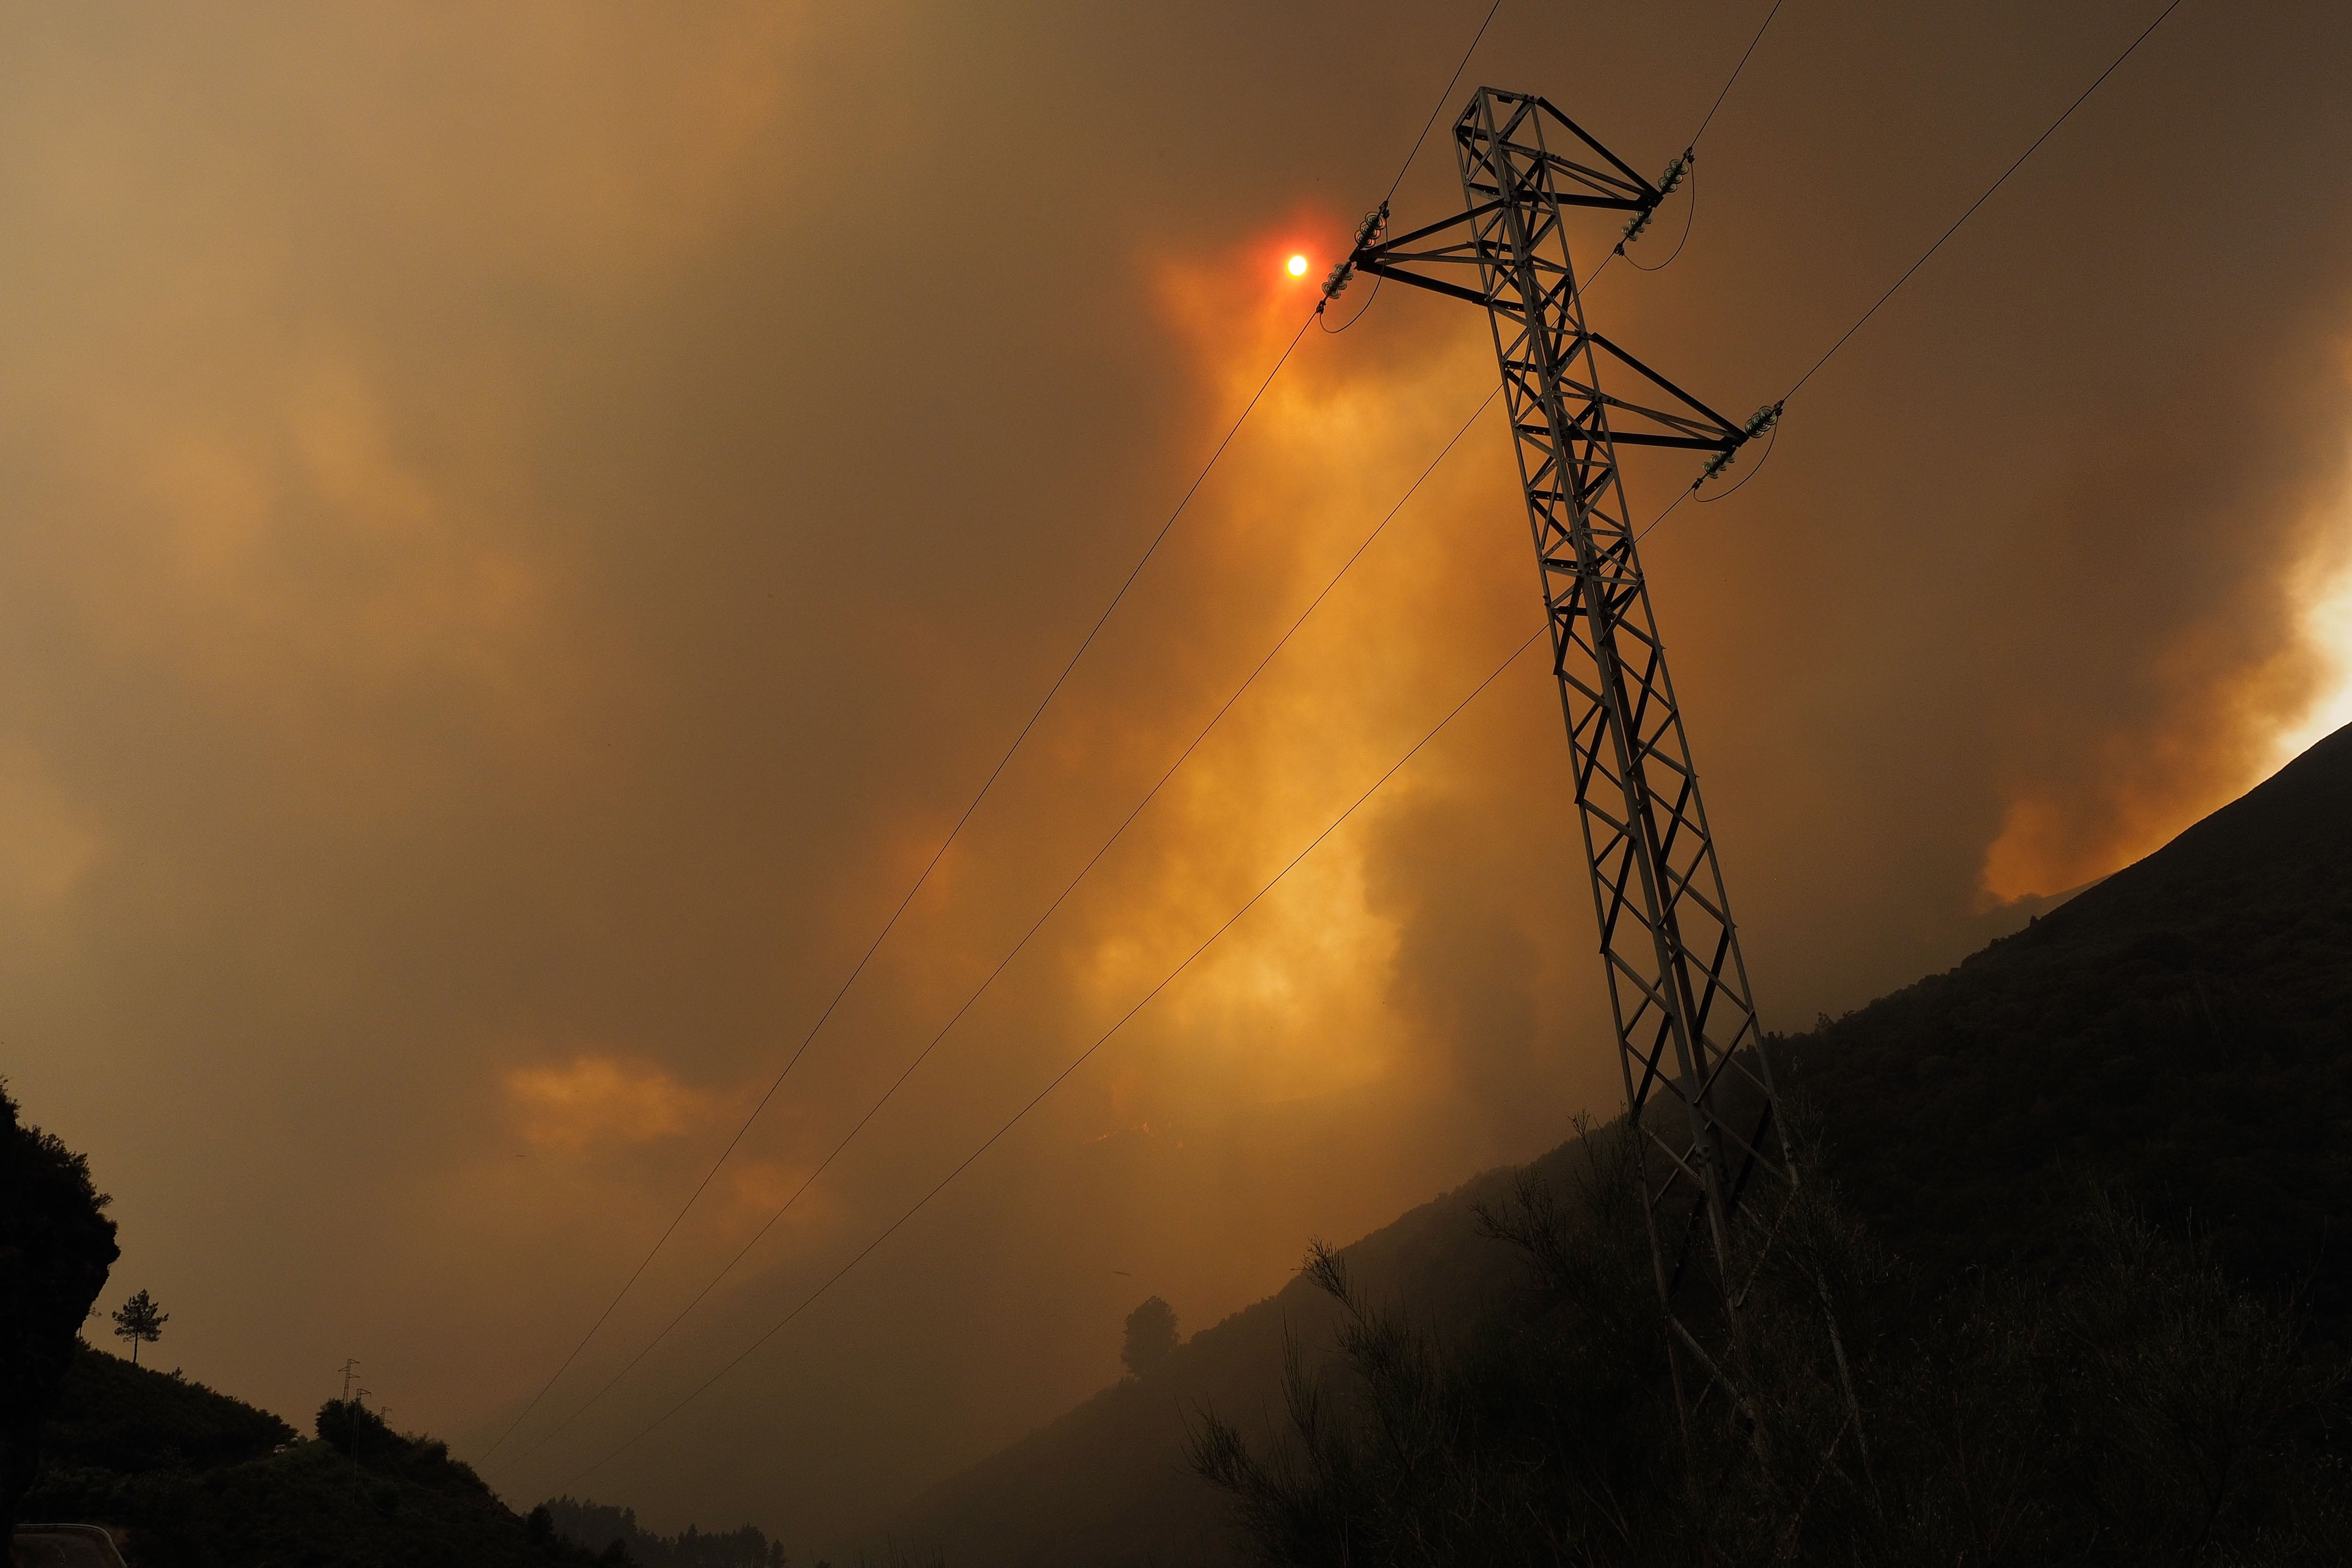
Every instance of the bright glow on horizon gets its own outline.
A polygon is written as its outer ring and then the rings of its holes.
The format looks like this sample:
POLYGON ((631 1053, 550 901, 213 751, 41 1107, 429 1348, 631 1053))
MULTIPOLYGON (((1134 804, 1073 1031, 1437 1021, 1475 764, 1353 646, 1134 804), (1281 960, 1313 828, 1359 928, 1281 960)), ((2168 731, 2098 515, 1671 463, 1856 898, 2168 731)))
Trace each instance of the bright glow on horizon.
POLYGON ((2296 726, 2281 737, 2275 765, 2283 765, 2322 738, 2352 721, 2352 569, 2345 569, 2331 581, 2312 584, 2304 594, 2303 620, 2305 635, 2336 668, 2336 689, 2318 698, 2296 726))
POLYGON ((1307 269, 1307 258, 1302 254, 1295 254, 1290 257, 1286 265, 1289 275, 1295 278, 1303 277, 1307 269))

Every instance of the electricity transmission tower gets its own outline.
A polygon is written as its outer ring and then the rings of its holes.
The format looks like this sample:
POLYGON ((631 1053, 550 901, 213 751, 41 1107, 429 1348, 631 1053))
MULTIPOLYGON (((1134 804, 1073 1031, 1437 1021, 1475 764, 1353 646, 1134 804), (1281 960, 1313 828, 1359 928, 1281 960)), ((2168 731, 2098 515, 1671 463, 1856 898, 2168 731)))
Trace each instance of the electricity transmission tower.
POLYGON ((1352 253, 1325 286, 1329 295, 1356 269, 1485 306, 1490 321, 1536 549, 1574 766, 1575 792, 1642 1177, 1656 1283, 1667 1316, 1676 1396, 1685 1417, 1717 1384, 1737 1403, 1743 1276, 1760 1254, 1756 1181, 1785 1190, 1795 1179, 1698 780, 1640 563, 1617 457, 1620 447, 1644 446, 1712 454, 1711 475, 1778 413, 1768 408, 1743 426, 1724 418, 1587 326, 1563 220, 1578 207, 1628 212, 1635 234, 1664 195, 1541 98, 1482 87, 1454 126, 1466 211, 1390 238, 1386 206, 1367 220, 1352 253), (1632 397, 1602 390, 1604 365, 1632 397), (1703 1373, 1693 1391, 1685 1361, 1703 1373))

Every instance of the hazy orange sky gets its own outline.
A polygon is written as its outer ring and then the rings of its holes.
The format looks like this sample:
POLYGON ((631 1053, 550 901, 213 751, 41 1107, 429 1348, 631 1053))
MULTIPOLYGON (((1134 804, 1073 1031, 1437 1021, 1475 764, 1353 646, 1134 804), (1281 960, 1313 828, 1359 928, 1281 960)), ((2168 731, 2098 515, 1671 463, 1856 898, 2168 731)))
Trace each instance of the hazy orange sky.
MULTIPOLYGON (((1358 215, 1380 198, 1486 5, 587 5, 15 7, 0 32, 0 1064, 30 1117, 89 1152, 123 1230, 107 1306, 144 1287, 173 1314, 160 1360, 305 1423, 352 1355, 394 1420, 480 1458, 611 1297, 851 970, 1273 361, 1358 215)), ((670 1527, 760 1521, 804 1560, 1115 1377, 1122 1318, 1156 1291, 1195 1330, 1278 1287, 1310 1234, 1346 1239, 1492 1163, 1531 1156, 1618 1094, 1550 676, 1525 659, 940 1200, 696 1405, 611 1465, 587 1468, 777 1320, 996 1129, 1388 767, 1540 620, 1515 478, 1491 409, 1055 920, 730 1280, 604 1401, 551 1435, 761 1223, 983 978, 1487 394, 1496 370, 1477 311, 1391 288, 1354 330, 1309 335, 937 872, 641 1287, 485 1472, 520 1507, 567 1486, 670 1527)), ((2191 0, 1791 405, 1769 468, 1721 506, 1684 508, 1643 547, 1767 1023, 1795 1027, 1955 961, 2053 894, 2143 854, 2352 713, 2352 110, 2347 7, 2191 0)), ((1601 330, 1735 416, 1778 395, 2147 21, 2158 4, 1787 4, 1701 147, 1693 237, 1664 272, 1614 268, 1591 298, 1601 330)), ((1644 171, 1679 152, 1767 8, 1766 0, 1608 8, 1507 0, 1446 110, 1477 81, 1544 92, 1644 171)), ((1444 216, 1461 197, 1442 135, 1397 195, 1401 223, 1444 216)), ((1680 458, 1633 471, 1637 512, 1688 480, 1680 458)), ((1637 258, 1663 258, 1683 221, 1671 205, 1637 258)))

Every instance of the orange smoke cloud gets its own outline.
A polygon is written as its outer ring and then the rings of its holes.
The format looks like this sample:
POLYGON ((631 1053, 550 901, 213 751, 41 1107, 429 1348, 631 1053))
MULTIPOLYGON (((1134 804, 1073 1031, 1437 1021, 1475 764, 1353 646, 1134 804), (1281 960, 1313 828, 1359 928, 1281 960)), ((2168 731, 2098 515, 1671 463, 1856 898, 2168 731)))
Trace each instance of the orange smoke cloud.
POLYGON ((519 1131, 534 1148, 578 1155, 597 1148, 649 1143, 683 1133, 711 1120, 715 1098, 686 1086, 659 1066, 626 1063, 608 1056, 583 1054, 566 1064, 513 1068, 505 1075, 504 1089, 519 1131))

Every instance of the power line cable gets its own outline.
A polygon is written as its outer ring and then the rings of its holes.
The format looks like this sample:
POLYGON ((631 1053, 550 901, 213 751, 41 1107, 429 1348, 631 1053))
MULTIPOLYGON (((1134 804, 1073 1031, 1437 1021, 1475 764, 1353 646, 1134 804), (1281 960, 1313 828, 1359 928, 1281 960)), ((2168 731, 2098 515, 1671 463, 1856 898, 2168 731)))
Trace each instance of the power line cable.
POLYGON ((1782 403, 1794 395, 1937 252, 2082 105, 2186 0, 2171 0, 2133 40, 1945 231, 1783 395, 1782 403))
POLYGON ((1680 491, 1674 500, 1634 536, 1634 542, 1638 542, 1664 521, 1686 500, 1696 493, 1696 486, 1680 491))
POLYGON ((1045 910, 875 1102, 740 1250, 637 1353, 582 1405, 531 1445, 531 1453, 576 1421, 623 1380, 733 1271, 885 1107, 1091 873, 1354 567, 1501 393, 1498 384, 1295 619, 1276 642, 1045 910))
POLYGON ((1760 44, 1785 0, 1775 1, 1687 143, 1680 162, 1688 165, 1693 187, 1686 207, 1685 226, 1673 254, 1656 267, 1644 267, 1632 260, 1625 248, 1633 236, 1620 241, 1579 289, 1590 287, 1616 258, 1624 257, 1638 271, 1661 272, 1677 258, 1691 235, 1696 205, 1696 149, 1760 44))
POLYGON ((1454 87, 1502 5, 1503 0, 1495 0, 1457 65, 1408 153, 1407 157, 1383 199, 1384 203, 1392 199, 1417 155, 1430 131, 1443 113, 1454 87))
POLYGON ((1546 633, 1547 619, 1402 756, 1249 899, 1007 1121, 864 1247, 742 1351, 646 1426, 562 1484, 566 1491, 635 1446, 693 1403, 806 1310, 991 1149, 1189 968, 1411 761, 1546 633))
MULTIPOLYGON (((780 1072, 666 1228, 572 1351, 484 1454, 485 1462, 512 1436, 594 1338, 693 1208, 852 987, 957 838, 1149 563, 1314 322, 1321 317, 1327 297, 1303 322, 1102 613, 1046 692, 940 847, 780 1072)), ((1441 93, 1389 189, 1392 198, 1504 0, 1495 0, 1441 93)))
MULTIPOLYGON (((1426 136, 1443 112, 1454 87, 1502 5, 1502 0, 1495 0, 1439 97, 1382 202, 1383 210, 1394 195, 1425 141, 1426 136)), ((1377 278, 1372 289, 1359 310, 1344 322, 1335 328, 1325 321, 1323 331, 1329 336, 1343 332, 1360 321, 1371 310, 1385 279, 1377 278)), ((1318 306, 1318 317, 1323 312, 1318 306)))
MULTIPOLYGON (((1892 284, 1888 286, 1769 408, 1774 416, 1773 433, 1776 445, 1780 412, 2000 188, 2040 149, 2186 0, 2171 0, 2128 44, 1892 284)), ((1738 483, 1710 500, 1719 500, 1744 485, 1769 458, 1773 446, 1768 445, 1763 458, 1738 483)), ((1695 493, 1709 476, 1703 474, 1685 493, 1695 493)), ((1648 527, 1654 528, 1665 517, 1664 513, 1648 527)))
POLYGON ((1697 495, 1696 488, 1690 492, 1696 496, 1698 504, 1712 504, 1727 500, 1760 474, 1775 449, 1780 430, 1780 421, 1776 419, 1767 438, 1765 448, 1753 466, 1734 484, 1712 495, 1697 495))
POLYGON ((1372 289, 1358 310, 1344 322, 1336 327, 1325 324, 1322 330, 1329 336, 1348 330, 1359 322, 1371 309, 1385 280, 1384 277, 1376 277, 1372 289))
POLYGON ((1748 47, 1688 143, 1693 149, 1703 136, 1725 101, 1781 7, 1785 0, 1774 0, 1774 4, 1752 37, 1748 47))
MULTIPOLYGON (((1677 258, 1686 245, 1693 230, 1695 219, 1696 177, 1695 159, 1689 163, 1688 175, 1690 189, 1685 205, 1685 225, 1672 253, 1663 261, 1654 266, 1644 266, 1625 253, 1622 243, 1612 253, 1612 258, 1621 255, 1638 271, 1652 273, 1663 271, 1677 258)), ((1595 279, 1602 268, 1595 268, 1595 279)), ((1689 158, 1693 155, 1686 153, 1685 157, 1689 158)))

